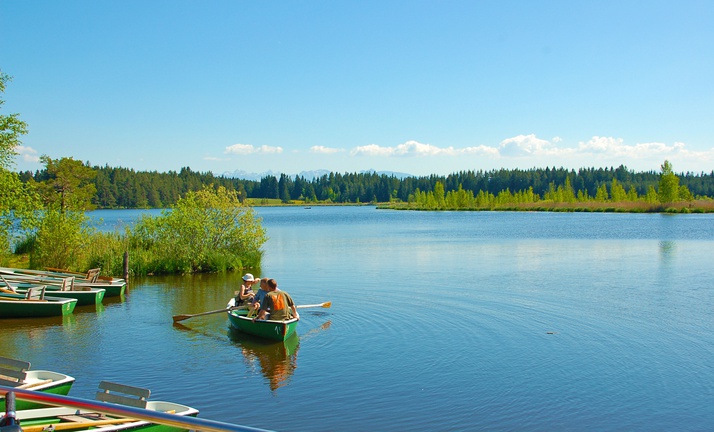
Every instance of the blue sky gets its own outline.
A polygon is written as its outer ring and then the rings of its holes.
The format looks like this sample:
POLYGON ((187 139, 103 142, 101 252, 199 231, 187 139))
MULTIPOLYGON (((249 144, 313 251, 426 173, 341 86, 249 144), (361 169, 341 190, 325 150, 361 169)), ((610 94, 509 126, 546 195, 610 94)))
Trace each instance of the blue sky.
POLYGON ((0 69, 11 76, 2 113, 18 113, 30 126, 15 164, 17 170, 40 169, 39 156, 72 157, 89 163, 161 172, 188 168, 220 174, 231 171, 296 173, 308 170, 351 172, 373 169, 422 175, 505 168, 562 167, 568 168, 625 166, 636 171, 658 171, 666 158, 677 172, 712 172, 714 165, 714 1, 558 1, 333 1, 192 1, 170 0, 72 1, 0 0, 0 69))

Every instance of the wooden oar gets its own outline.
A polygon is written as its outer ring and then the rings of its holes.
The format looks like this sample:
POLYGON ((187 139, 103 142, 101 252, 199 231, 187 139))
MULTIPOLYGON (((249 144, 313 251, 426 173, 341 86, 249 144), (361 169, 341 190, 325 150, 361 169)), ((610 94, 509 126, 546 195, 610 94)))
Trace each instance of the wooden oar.
POLYGON ((299 309, 304 308, 312 308, 316 307, 329 308, 331 307, 331 302, 326 302, 318 304, 302 305, 298 305, 295 307, 299 309))
MULTIPOLYGON (((173 316, 173 322, 177 322, 185 320, 191 318, 196 317, 227 312, 233 310, 242 309, 246 309, 246 306, 240 306, 236 307, 232 307, 211 311, 204 312, 196 314, 185 314, 177 315, 173 316)), ((331 302, 323 302, 325 303, 306 305, 298 305, 295 307, 299 309, 304 308, 312 308, 316 307, 329 308, 331 307, 331 302)))
MULTIPOLYGON (((117 424, 140 421, 141 420, 130 418, 111 418, 109 419, 95 420, 79 421, 75 421, 63 423, 56 423, 49 425, 39 425, 22 427, 22 432, 42 432, 46 430, 50 430, 50 425, 52 430, 70 430, 84 428, 88 428, 97 426, 117 424)), ((164 411, 170 414, 175 414, 175 410, 164 411)))
POLYGON ((94 420, 78 422, 56 423, 48 425, 22 426, 22 432, 41 432, 50 426, 56 431, 59 430, 65 430, 80 429, 99 426, 125 423, 138 421, 137 419, 127 418, 114 418, 116 419, 94 420))
POLYGON ((173 322, 177 322, 185 320, 191 318, 195 317, 227 312, 232 310, 241 309, 245 309, 245 306, 240 306, 236 307, 231 307, 212 311, 204 312, 196 314, 185 314, 177 315, 173 316, 173 322))

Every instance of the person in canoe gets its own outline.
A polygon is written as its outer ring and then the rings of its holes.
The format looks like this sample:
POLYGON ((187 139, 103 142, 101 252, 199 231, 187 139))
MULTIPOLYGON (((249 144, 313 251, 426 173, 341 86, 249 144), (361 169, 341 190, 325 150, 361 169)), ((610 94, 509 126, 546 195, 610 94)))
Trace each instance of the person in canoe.
POLYGON ((267 319, 266 316, 268 316, 270 320, 283 321, 293 318, 299 319, 299 315, 294 302, 290 295, 286 292, 278 289, 276 279, 269 279, 264 283, 267 287, 267 292, 264 299, 260 304, 260 309, 257 316, 253 319, 267 319))
POLYGON ((253 299, 255 295, 252 289, 252 287, 255 283, 260 281, 260 279, 255 279, 251 273, 248 273, 243 276, 243 283, 237 293, 235 300, 235 306, 238 306, 253 303, 253 299))
POLYGON ((268 288, 267 284, 268 278, 262 278, 260 279, 256 279, 254 283, 258 283, 258 289, 248 305, 249 310, 248 317, 252 317, 256 316, 264 299, 268 292, 268 288))

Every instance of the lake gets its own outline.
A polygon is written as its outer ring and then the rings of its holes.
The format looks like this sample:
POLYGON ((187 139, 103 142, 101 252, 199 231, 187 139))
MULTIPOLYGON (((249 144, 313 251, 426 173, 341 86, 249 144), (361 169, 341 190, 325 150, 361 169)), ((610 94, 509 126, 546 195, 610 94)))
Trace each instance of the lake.
MULTIPOLYGON (((297 337, 283 343, 265 343, 231 330, 223 313, 193 318, 173 326, 171 316, 221 309, 239 286, 240 274, 132 278, 128 295, 103 305, 78 308, 71 317, 41 320, 1 320, 2 356, 31 361, 34 369, 58 370, 77 377, 70 395, 93 399, 99 380, 109 380, 152 389, 152 398, 185 403, 200 410, 200 417, 275 430, 318 431, 399 430, 547 430, 712 430, 714 426, 714 215, 503 212, 414 212, 377 210, 373 207, 311 207, 257 207, 269 235, 260 276, 271 277, 301 305, 332 301, 332 308, 302 309, 297 337)), ((131 223, 141 211, 95 211, 91 217, 102 219, 103 229, 131 223)))

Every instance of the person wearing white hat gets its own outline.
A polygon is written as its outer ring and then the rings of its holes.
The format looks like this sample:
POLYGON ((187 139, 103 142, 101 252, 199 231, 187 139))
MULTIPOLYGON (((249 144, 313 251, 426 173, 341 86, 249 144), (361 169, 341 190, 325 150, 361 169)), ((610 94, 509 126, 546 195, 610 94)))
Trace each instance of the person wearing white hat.
POLYGON ((252 285, 257 282, 259 283, 260 279, 255 279, 251 273, 247 273, 242 277, 243 283, 239 291, 236 292, 236 296, 234 304, 236 306, 252 303, 253 298, 255 294, 252 289, 252 285))

